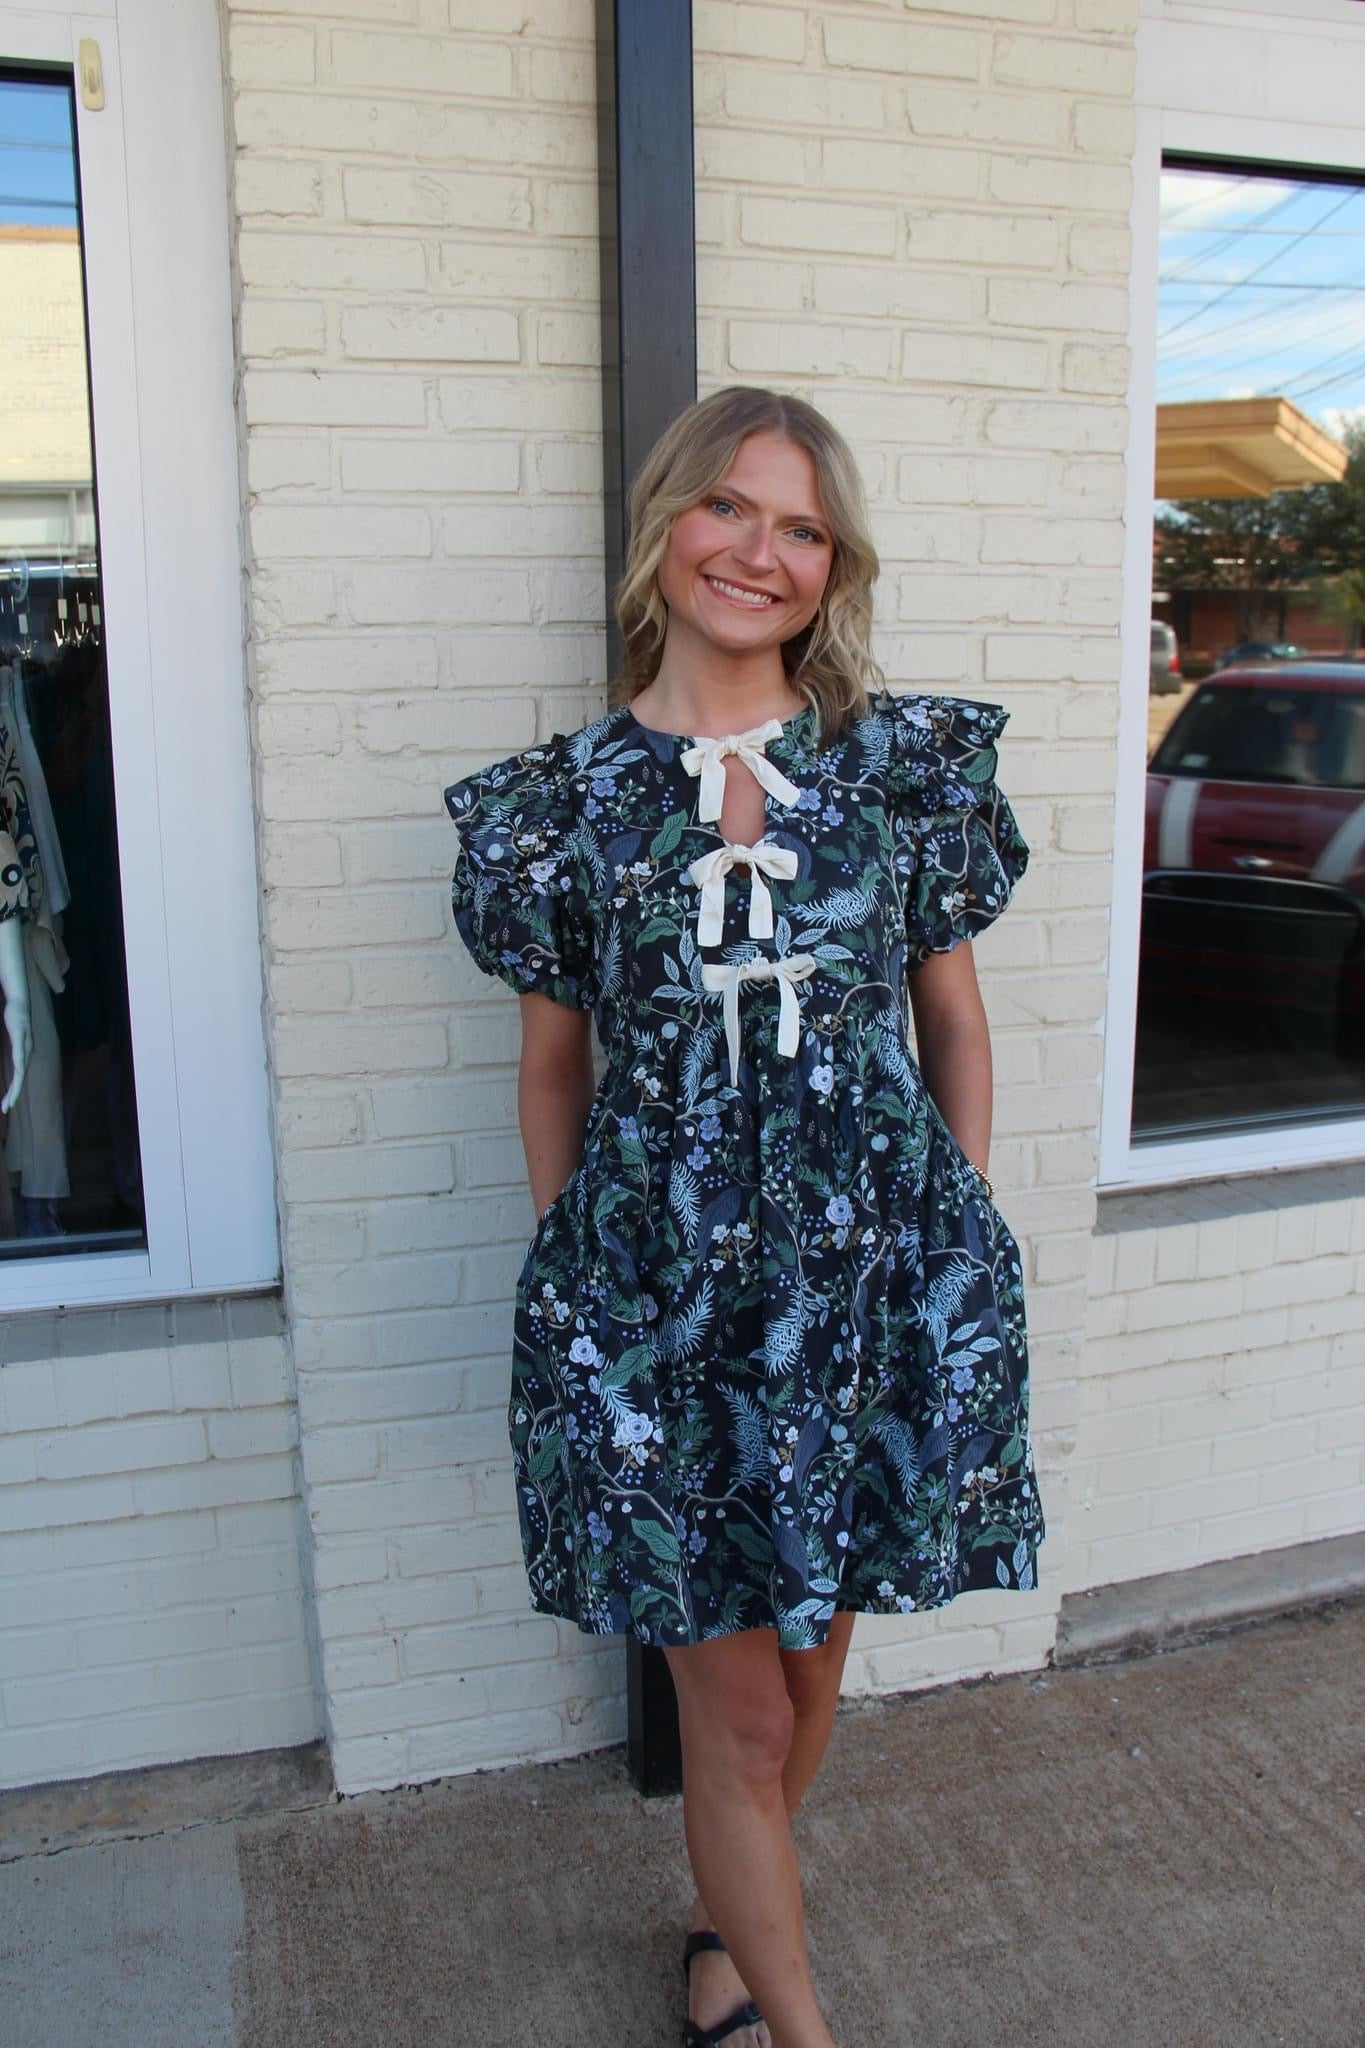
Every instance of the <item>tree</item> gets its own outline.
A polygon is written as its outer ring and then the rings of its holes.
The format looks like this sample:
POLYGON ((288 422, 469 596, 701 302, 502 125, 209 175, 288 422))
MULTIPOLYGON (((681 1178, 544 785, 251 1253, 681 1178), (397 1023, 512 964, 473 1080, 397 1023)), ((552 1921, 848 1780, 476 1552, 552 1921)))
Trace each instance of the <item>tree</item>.
POLYGON ((1255 637, 1272 606, 1281 638, 1290 594, 1317 594, 1324 613, 1349 624, 1355 639, 1365 625, 1365 421, 1351 422, 1343 436, 1349 456, 1346 474, 1339 483, 1280 490, 1265 498, 1194 499, 1171 502, 1158 509, 1154 524, 1154 573, 1158 586, 1173 593, 1236 592, 1239 638, 1255 637))

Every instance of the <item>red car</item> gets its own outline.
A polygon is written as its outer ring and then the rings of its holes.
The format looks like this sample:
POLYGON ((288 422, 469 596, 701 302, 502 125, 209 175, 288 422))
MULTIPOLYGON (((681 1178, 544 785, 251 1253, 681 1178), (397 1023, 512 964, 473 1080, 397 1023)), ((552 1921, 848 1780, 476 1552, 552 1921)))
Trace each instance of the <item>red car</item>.
POLYGON ((1264 1116, 1277 1106, 1254 1087, 1258 1066, 1286 1111, 1302 1111, 1305 1094, 1325 1105, 1365 1096, 1365 674, 1357 664, 1310 661, 1218 671, 1197 687, 1156 749, 1148 768, 1139 1005, 1140 1069, 1143 1032, 1174 1055, 1173 1031, 1184 1037, 1187 1069, 1196 1046, 1206 1062, 1225 1049, 1236 1055, 1264 1116), (1316 1068, 1320 1085, 1308 1083, 1304 1066, 1316 1068))

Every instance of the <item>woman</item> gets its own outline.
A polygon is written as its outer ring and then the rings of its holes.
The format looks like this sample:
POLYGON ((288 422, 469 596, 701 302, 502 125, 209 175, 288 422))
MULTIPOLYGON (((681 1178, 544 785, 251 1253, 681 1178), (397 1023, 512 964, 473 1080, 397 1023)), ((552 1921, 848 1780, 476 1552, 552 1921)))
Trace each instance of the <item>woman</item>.
POLYGON ((855 1612, 915 1612, 979 1587, 1031 1587, 1044 1521, 1033 1478, 1020 1256, 987 1181, 992 1057, 969 941, 1003 909, 1028 853, 992 775, 1004 711, 957 698, 887 694, 869 647, 876 559, 848 446, 812 406, 768 391, 734 388, 695 404, 663 434, 632 491, 630 549, 617 604, 626 657, 616 708, 588 725, 476 773, 445 792, 463 842, 453 884, 456 926, 478 964, 522 994, 519 1115, 539 1221, 517 1284, 510 1426, 531 1604, 594 1633, 633 1633, 665 1648, 680 1702, 686 1843, 699 1890, 685 1956, 693 2048, 833 2048, 810 1975, 791 1820, 828 1741, 855 1612), (594 1087, 588 1012, 608 1057, 594 1087))

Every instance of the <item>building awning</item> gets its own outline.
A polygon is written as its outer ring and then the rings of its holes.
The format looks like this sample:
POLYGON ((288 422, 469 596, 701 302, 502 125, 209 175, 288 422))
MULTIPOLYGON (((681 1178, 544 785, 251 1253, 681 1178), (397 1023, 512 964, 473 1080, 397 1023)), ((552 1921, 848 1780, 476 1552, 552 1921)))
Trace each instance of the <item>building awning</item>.
POLYGON ((1157 407, 1155 496, 1162 499, 1266 497, 1276 490, 1342 481, 1348 464, 1348 450, 1287 399, 1272 396, 1244 399, 1165 404, 1157 407))

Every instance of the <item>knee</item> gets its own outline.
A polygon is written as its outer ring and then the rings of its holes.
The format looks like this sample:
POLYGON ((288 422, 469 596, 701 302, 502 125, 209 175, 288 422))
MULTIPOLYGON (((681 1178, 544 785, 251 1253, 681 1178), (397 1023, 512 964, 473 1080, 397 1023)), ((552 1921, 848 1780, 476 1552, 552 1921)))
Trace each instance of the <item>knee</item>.
POLYGON ((726 1740, 733 1765, 749 1780, 760 1782, 780 1779, 792 1742, 795 1726, 795 1712, 784 1689, 781 1694, 759 1701, 747 1702, 733 1714, 726 1732, 726 1740))
POLYGON ((783 1660, 785 1686, 794 1715, 803 1717, 833 1711, 837 1705, 842 1673, 842 1660, 821 1647, 789 1653, 783 1660))
POLYGON ((784 1687, 754 1697, 737 1696, 712 1702, 682 1717, 685 1775, 690 1757, 695 1757, 701 1767, 757 1784, 780 1780, 795 1731, 795 1711, 784 1687))

